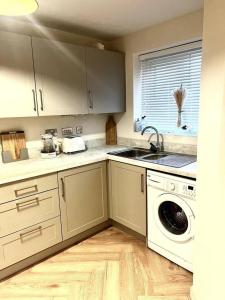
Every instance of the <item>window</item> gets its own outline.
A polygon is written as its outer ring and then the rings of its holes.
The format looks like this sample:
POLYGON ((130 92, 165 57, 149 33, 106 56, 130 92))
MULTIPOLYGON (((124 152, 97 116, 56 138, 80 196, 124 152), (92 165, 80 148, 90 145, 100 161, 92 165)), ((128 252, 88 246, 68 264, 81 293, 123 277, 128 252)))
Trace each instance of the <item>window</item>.
POLYGON ((160 51, 157 51, 139 56, 139 91, 141 102, 139 105, 139 115, 146 116, 145 120, 145 124, 155 126, 161 133, 188 135, 196 135, 198 130, 198 118, 199 108, 200 88, 201 66, 201 60, 202 54, 200 41, 160 51), (177 128, 178 109, 173 95, 173 91, 181 86, 185 89, 186 95, 182 111, 182 120, 181 127, 177 128))

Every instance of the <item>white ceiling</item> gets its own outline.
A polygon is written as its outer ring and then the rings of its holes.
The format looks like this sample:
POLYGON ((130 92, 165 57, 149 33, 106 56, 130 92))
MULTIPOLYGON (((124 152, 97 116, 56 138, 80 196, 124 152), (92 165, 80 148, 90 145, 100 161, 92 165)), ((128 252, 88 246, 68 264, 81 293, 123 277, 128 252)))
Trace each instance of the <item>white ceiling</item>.
POLYGON ((77 33, 86 34, 100 38, 106 39, 110 39, 121 36, 143 29, 147 27, 200 9, 203 5, 203 0, 37 0, 39 7, 38 11, 32 17, 44 25, 64 30, 73 31, 77 33))

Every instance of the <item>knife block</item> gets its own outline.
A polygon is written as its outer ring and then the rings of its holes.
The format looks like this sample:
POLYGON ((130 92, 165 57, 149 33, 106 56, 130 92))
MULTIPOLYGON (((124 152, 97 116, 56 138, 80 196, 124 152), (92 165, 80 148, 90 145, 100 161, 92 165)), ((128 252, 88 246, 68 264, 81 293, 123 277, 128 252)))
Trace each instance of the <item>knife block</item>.
POLYGON ((20 158, 18 159, 13 159, 12 155, 10 151, 2 151, 2 159, 3 163, 8 163, 22 160, 26 160, 29 159, 28 150, 27 148, 23 148, 25 149, 21 149, 20 156, 20 158))

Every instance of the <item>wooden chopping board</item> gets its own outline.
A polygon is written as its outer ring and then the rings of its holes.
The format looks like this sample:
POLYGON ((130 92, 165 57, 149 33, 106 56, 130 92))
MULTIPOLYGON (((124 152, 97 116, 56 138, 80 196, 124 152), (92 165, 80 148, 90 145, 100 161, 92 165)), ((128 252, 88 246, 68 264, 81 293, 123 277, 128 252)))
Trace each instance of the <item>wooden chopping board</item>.
POLYGON ((26 148, 26 145, 25 136, 24 132, 17 132, 15 135, 15 150, 17 159, 21 158, 20 157, 21 150, 26 148))
POLYGON ((117 143, 117 133, 116 124, 114 120, 113 116, 109 116, 109 117, 106 124, 106 145, 116 145, 117 143))
POLYGON ((17 160, 20 159, 20 154, 22 149, 26 148, 26 146, 25 135, 23 131, 17 131, 13 132, 9 132, 1 133, 2 150, 5 151, 9 151, 11 154, 13 160, 17 160))

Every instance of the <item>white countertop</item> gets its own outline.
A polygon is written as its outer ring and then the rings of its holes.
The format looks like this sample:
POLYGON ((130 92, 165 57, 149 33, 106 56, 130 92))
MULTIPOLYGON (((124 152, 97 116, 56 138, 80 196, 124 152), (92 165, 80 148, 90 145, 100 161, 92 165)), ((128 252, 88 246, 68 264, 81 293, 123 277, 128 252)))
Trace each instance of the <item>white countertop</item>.
POLYGON ((142 167, 149 169, 161 171, 173 174, 192 178, 196 178, 197 163, 193 163, 181 168, 176 168, 159 165, 152 163, 140 161, 132 159, 115 156, 106 154, 110 152, 117 150, 127 148, 123 146, 102 146, 104 147, 92 148, 82 153, 71 155, 60 154, 57 158, 51 159, 34 158, 32 159, 5 164, 1 163, 0 166, 0 185, 9 183, 20 180, 64 170, 89 164, 109 159, 112 160, 129 164, 142 167))

